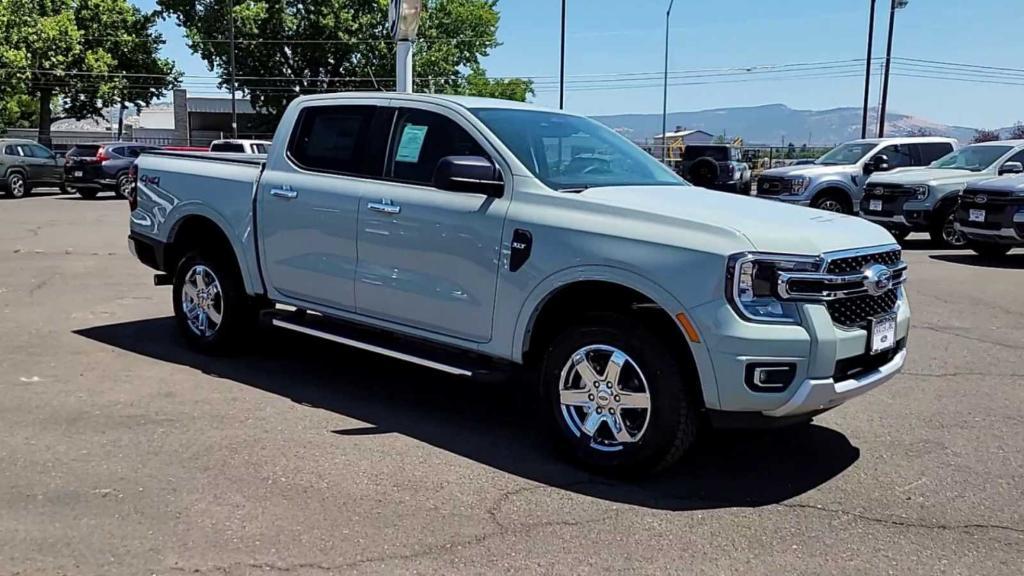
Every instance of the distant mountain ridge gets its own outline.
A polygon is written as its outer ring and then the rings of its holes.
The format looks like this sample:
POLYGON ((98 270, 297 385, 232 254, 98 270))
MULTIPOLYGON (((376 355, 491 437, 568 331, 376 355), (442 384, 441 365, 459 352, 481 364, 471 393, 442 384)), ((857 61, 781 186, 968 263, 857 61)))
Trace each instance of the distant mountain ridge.
MULTIPOLYGON (((849 107, 824 110, 797 110, 782 104, 769 104, 760 106, 723 108, 688 112, 674 112, 669 114, 667 124, 670 131, 678 127, 703 130, 716 135, 725 134, 730 140, 741 136, 746 144, 783 145, 792 142, 796 144, 832 145, 860 137, 862 109, 849 107)), ((886 134, 892 136, 908 135, 926 129, 935 135, 953 137, 966 144, 975 135, 975 128, 947 125, 908 115, 888 112, 886 134)), ((629 114, 598 116, 594 118, 634 140, 645 140, 661 133, 662 121, 661 114, 629 114)), ((869 127, 877 124, 873 110, 869 117, 869 127)), ((999 129, 1005 133, 1009 128, 999 129)))

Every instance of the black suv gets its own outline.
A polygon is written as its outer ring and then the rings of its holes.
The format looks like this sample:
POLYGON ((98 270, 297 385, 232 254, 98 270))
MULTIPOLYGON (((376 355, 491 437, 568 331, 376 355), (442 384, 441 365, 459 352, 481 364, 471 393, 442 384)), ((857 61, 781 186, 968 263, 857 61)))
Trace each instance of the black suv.
POLYGON ((42 145, 26 140, 0 139, 0 186, 8 197, 19 198, 30 193, 34 187, 59 186, 62 180, 60 161, 52 151, 42 145))
POLYGON ((143 151, 159 148, 145 144, 115 142, 111 143, 77 144, 67 152, 64 170, 64 178, 67 191, 88 199, 95 198, 101 191, 111 191, 121 197, 126 197, 131 188, 130 167, 143 151))
POLYGON ((678 167, 678 174, 696 186, 709 189, 746 194, 751 194, 751 171, 748 165, 741 161, 741 150, 730 145, 702 144, 689 144, 684 147, 682 160, 678 167))

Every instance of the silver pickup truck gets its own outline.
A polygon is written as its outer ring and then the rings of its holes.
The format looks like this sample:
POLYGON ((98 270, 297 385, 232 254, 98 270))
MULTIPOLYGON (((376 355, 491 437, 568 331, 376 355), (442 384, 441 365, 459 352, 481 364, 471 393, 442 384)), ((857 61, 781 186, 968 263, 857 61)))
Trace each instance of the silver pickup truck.
POLYGON ((142 262, 158 270, 157 284, 173 284, 173 308, 183 337, 200 351, 221 352, 240 343, 257 321, 456 375, 481 378, 518 395, 539 391, 541 415, 558 447, 585 466, 607 472, 628 473, 665 467, 689 450, 703 424, 742 426, 803 422, 889 380, 904 364, 910 313, 903 285, 907 275, 899 247, 885 230, 862 219, 695 188, 627 140, 588 118, 506 101, 429 95, 360 93, 301 97, 283 115, 267 157, 156 152, 145 154, 135 166, 136 189, 131 193, 131 249, 142 262), (526 378, 492 377, 524 365, 526 378))
POLYGON ((809 165, 797 165, 766 170, 758 179, 756 191, 758 196, 824 210, 856 215, 863 194, 866 181, 872 175, 927 165, 958 148, 955 140, 941 137, 902 137, 894 138, 854 140, 836 147, 809 165))

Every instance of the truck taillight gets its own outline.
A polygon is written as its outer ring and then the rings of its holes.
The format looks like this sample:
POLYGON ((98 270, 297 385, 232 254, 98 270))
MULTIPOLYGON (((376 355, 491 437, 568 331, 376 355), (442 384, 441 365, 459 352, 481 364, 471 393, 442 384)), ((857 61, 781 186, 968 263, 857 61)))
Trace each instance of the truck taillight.
POLYGON ((127 199, 129 204, 130 210, 134 211, 138 205, 138 164, 133 162, 129 169, 129 177, 131 185, 127 193, 127 199))

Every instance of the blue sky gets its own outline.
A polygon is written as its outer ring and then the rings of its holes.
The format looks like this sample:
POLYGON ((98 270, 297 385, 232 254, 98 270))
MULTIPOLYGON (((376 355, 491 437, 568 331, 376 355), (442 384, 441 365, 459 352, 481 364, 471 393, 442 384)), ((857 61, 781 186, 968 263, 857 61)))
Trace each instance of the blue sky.
MULTIPOLYGON (((864 59, 869 0, 735 0, 715 2, 676 0, 670 28, 670 70, 677 71, 813 62, 864 59)), ((897 14, 894 56, 930 60, 1024 69, 1024 3, 1020 0, 911 0, 909 6, 897 14)), ((594 74, 658 73, 663 67, 665 0, 568 0, 566 72, 569 80, 594 80, 594 74)), ((780 103, 796 108, 817 109, 861 105, 864 70, 832 63, 836 68, 789 74, 806 78, 674 86, 669 91, 669 111, 780 103)), ((895 76, 891 79, 889 109, 948 124, 1001 128, 1023 118, 1024 87, 895 76)), ((490 75, 543 77, 540 82, 549 82, 558 75, 560 0, 500 0, 498 6, 502 16, 498 39, 504 44, 484 61, 490 75)), ((620 76, 617 82, 590 82, 588 90, 567 90, 565 108, 587 114, 661 112, 661 80, 640 82, 620 76), (648 87, 621 88, 641 84, 648 87)), ((203 62, 188 52, 180 30, 170 20, 161 26, 168 43, 164 51, 188 74, 209 74, 203 62)), ((878 0, 875 55, 883 56, 889 1, 878 0)), ((539 84, 535 102, 557 107, 558 95, 554 84, 539 84)), ((917 75, 950 77, 939 70, 917 69, 917 75)), ((873 78, 872 104, 878 99, 879 78, 873 78)), ((998 80, 1004 73, 991 70, 983 79, 998 80)), ((143 9, 152 9, 154 0, 135 1, 143 9)), ((1024 72, 1009 81, 1024 84, 1024 72)))

